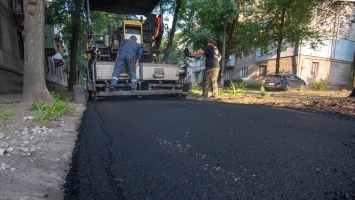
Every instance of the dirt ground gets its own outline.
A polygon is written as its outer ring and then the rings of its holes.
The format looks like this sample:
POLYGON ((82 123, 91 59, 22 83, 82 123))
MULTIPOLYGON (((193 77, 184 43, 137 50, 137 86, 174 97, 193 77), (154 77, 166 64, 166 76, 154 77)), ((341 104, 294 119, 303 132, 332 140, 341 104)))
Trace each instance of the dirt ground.
MULTIPOLYGON (((63 192, 62 187, 65 182, 65 177, 70 165, 72 151, 74 147, 81 118, 86 107, 84 104, 70 104, 72 111, 69 115, 58 120, 41 123, 36 120, 37 115, 34 111, 30 110, 30 105, 26 105, 19 103, 20 99, 20 95, 0 95, 0 187, 0 200, 10 200, 63 199, 63 192), (7 109, 12 111, 6 120, 1 118, 1 113, 5 114, 7 109)), ((188 99, 207 101, 217 101, 230 103, 247 104, 256 104, 260 105, 300 110, 308 112, 320 112, 327 115, 349 118, 351 120, 355 120, 355 98, 348 98, 350 91, 332 92, 320 93, 316 95, 304 95, 280 92, 268 93, 264 96, 257 92, 251 92, 244 96, 225 96, 219 99, 203 98, 200 96, 188 96, 188 99)))
MULTIPOLYGON (((252 104, 284 108, 293 109, 311 112, 318 112, 329 115, 336 115, 340 117, 355 117, 355 98, 351 97, 347 97, 350 95, 351 91, 332 91, 312 93, 308 94, 307 92, 303 93, 299 93, 285 92, 272 92, 266 93, 262 96, 259 92, 250 92, 247 94, 242 96, 234 95, 225 95, 221 98, 217 99, 210 99, 214 101, 219 101, 231 103, 246 104, 252 104)), ((197 97, 197 99, 206 100, 200 97, 197 97)))
POLYGON ((63 194, 62 187, 65 181, 66 172, 69 170, 69 164, 71 160, 71 156, 75 143, 77 135, 77 129, 80 124, 81 117, 86 107, 82 104, 71 104, 72 112, 67 116, 55 121, 49 121, 45 123, 39 123, 36 119, 36 115, 34 111, 29 109, 31 105, 25 105, 17 102, 13 103, 13 98, 9 103, 0 103, 0 113, 6 113, 7 108, 12 110, 13 114, 9 116, 7 120, 1 120, 0 133, 0 200, 26 200, 49 199, 54 200, 63 199, 63 194))

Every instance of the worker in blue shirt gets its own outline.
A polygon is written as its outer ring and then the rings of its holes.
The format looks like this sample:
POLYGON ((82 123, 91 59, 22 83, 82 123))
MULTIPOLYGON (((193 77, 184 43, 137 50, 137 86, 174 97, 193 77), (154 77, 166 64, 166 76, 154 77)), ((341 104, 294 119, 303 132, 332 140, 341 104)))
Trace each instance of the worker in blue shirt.
POLYGON ((139 64, 139 60, 141 59, 142 53, 142 49, 140 45, 135 41, 137 40, 136 36, 132 35, 129 39, 123 40, 120 45, 119 50, 118 56, 113 72, 111 82, 110 89, 114 89, 117 84, 118 78, 126 63, 128 65, 130 72, 131 84, 131 88, 132 92, 137 90, 137 85, 136 68, 139 64))

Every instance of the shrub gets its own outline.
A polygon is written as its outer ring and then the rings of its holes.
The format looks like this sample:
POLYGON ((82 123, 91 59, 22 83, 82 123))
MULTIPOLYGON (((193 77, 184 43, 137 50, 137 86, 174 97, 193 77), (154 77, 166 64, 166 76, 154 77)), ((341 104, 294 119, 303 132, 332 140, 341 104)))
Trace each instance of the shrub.
POLYGON ((8 117, 14 114, 14 112, 10 109, 6 109, 4 113, 0 112, 0 122, 2 123, 7 121, 8 117))
POLYGON ((315 91, 328 91, 329 87, 329 83, 325 80, 322 80, 312 83, 312 89, 315 91))
POLYGON ((203 87, 203 82, 201 81, 195 81, 191 89, 202 89, 203 87))
POLYGON ((32 105, 32 109, 34 110, 38 110, 39 112, 39 121, 42 122, 49 120, 53 120, 63 116, 70 112, 70 108, 67 99, 66 101, 62 101, 59 95, 54 94, 52 93, 53 98, 54 96, 54 101, 51 105, 49 104, 37 101, 32 105))
POLYGON ((255 81, 251 82, 247 82, 245 83, 245 87, 249 89, 259 89, 261 88, 263 84, 262 85, 262 81, 255 81))
POLYGON ((237 83, 230 80, 229 88, 231 89, 234 95, 237 94, 245 94, 246 92, 245 83, 241 82, 237 83))
POLYGON ((260 90, 262 96, 265 96, 265 90, 264 85, 261 85, 260 90))
POLYGON ((243 81, 244 80, 239 78, 237 79, 230 79, 224 80, 224 86, 230 86, 230 82, 237 83, 242 83, 243 81))

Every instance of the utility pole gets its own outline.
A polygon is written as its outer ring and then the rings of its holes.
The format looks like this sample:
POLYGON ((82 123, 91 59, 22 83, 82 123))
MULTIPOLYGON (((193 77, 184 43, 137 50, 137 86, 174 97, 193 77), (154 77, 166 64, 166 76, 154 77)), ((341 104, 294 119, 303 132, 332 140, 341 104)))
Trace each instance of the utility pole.
POLYGON ((223 90, 224 86, 224 80, 225 64, 225 54, 226 38, 225 40, 226 32, 226 23, 224 23, 224 27, 223 40, 222 55, 222 60, 221 75, 221 80, 220 78, 221 82, 220 85, 223 90))

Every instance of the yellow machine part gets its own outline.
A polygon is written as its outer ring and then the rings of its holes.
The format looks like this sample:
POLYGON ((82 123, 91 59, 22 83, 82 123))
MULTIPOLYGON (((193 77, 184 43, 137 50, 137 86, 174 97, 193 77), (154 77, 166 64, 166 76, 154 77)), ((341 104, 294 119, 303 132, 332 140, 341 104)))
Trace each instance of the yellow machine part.
POLYGON ((124 39, 128 39, 131 37, 129 36, 135 35, 137 38, 137 43, 143 44, 143 23, 139 21, 127 20, 123 20, 122 23, 122 38, 124 39))

